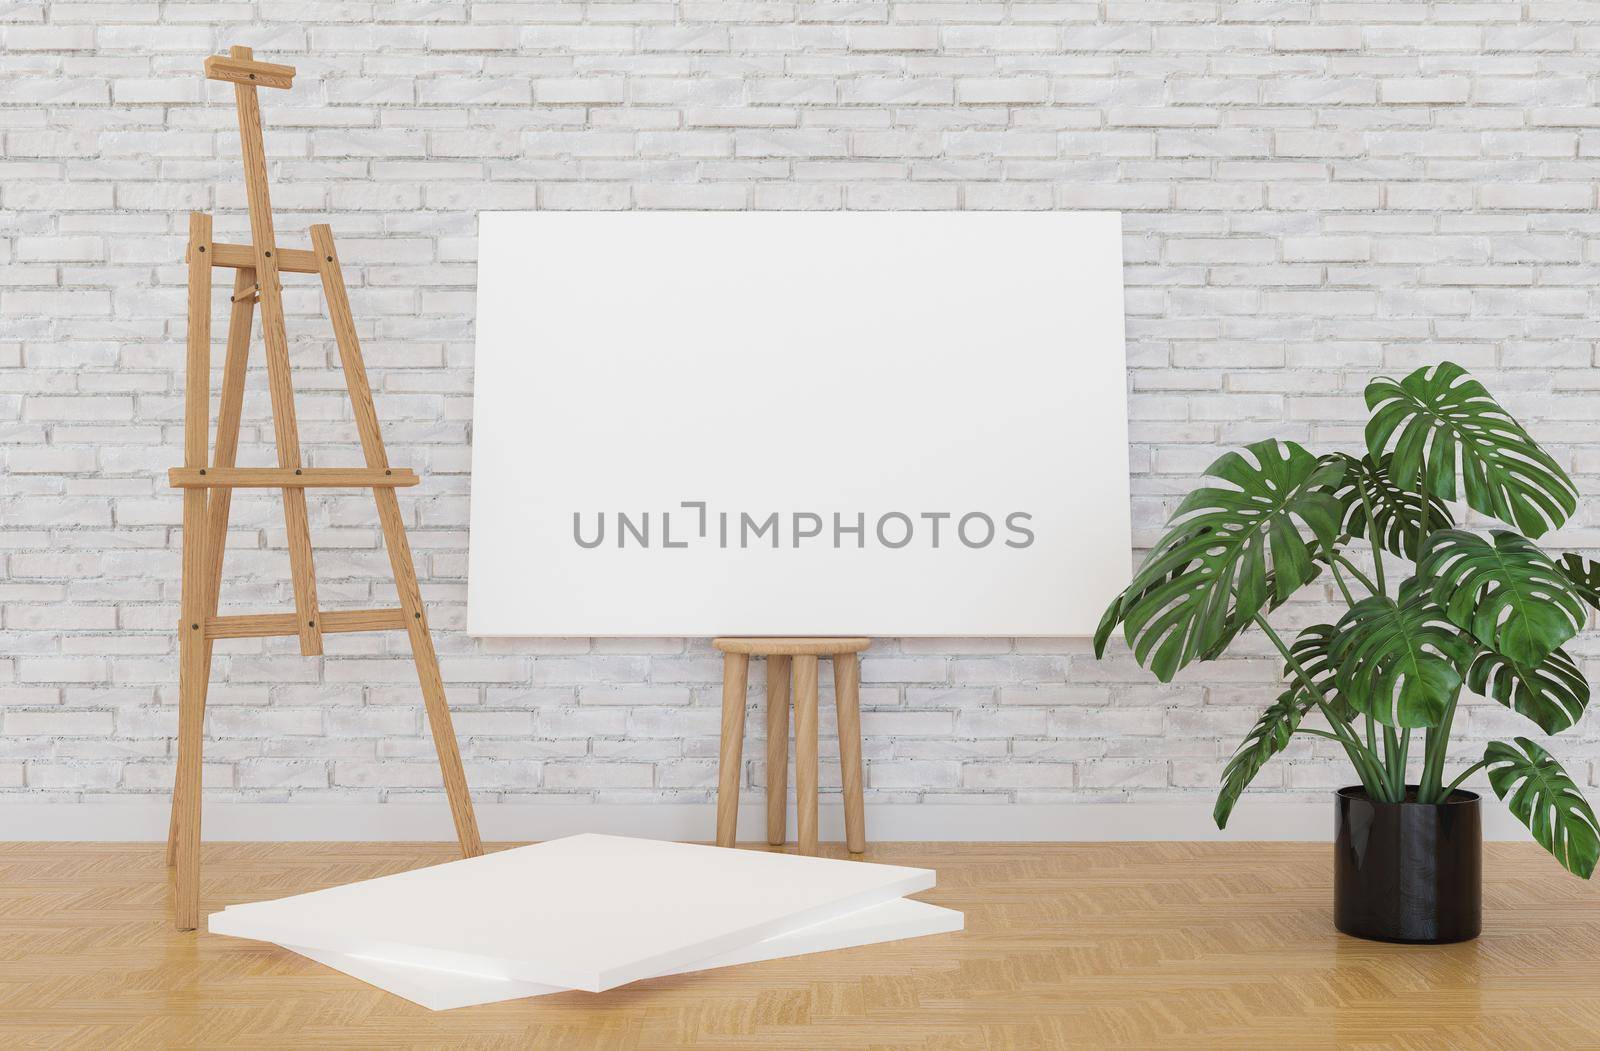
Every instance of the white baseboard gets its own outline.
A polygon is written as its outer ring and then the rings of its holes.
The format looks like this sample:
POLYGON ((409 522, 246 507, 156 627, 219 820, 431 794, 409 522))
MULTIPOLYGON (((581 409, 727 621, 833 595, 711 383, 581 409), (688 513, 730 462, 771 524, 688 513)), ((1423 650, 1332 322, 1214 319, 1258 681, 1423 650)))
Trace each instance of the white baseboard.
MULTIPOLYGON (((1072 803, 1037 805, 886 804, 867 807, 867 838, 874 841, 1332 841, 1333 802, 1323 803, 1247 801, 1239 806, 1225 832, 1215 829, 1208 804, 1116 803, 1072 803)), ((260 804, 206 803, 203 818, 204 838, 209 841, 449 841, 455 839, 446 804, 260 804)), ((485 841, 532 841, 588 831, 676 840, 707 841, 714 837, 715 813, 713 804, 600 804, 578 805, 486 804, 476 808, 485 841)), ((0 803, 0 841, 164 841, 170 812, 165 797, 120 803, 0 803)), ((1484 836, 1491 840, 1528 839, 1526 830, 1494 799, 1484 800, 1484 836)), ((764 838, 764 806, 745 806, 740 811, 740 840, 764 838)), ((827 842, 843 839, 842 811, 825 805, 820 814, 821 837, 827 842)), ((788 828, 792 838, 796 825, 791 807, 788 828)))

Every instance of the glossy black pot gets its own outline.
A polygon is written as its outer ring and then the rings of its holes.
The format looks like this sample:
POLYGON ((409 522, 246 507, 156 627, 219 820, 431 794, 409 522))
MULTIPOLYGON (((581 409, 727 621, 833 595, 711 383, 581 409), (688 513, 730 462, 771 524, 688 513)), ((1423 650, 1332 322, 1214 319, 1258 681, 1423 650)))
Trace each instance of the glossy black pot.
POLYGON ((1336 928, 1349 935, 1379 941, 1435 944, 1465 941, 1477 937, 1481 928, 1481 869, 1482 839, 1479 795, 1463 790, 1454 791, 1443 804, 1415 803, 1416 786, 1407 787, 1406 803, 1374 803, 1358 785, 1337 791, 1334 888, 1336 928))

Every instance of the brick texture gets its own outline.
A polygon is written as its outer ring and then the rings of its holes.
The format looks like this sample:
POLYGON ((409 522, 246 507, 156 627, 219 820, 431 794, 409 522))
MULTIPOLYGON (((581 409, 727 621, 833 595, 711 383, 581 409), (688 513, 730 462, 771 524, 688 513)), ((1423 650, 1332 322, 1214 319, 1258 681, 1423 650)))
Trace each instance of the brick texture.
MULTIPOLYGON (((392 456, 427 479, 402 497, 475 790, 483 800, 707 801, 714 787, 719 665, 703 639, 470 640, 463 633, 476 210, 483 209, 1123 209, 1136 544, 1143 546, 1218 449, 1273 435, 1349 450, 1359 444, 1364 380, 1449 357, 1485 379, 1592 493, 1600 493, 1600 371, 1595 370, 1600 4, 1108 2, 548 3, 76 3, 17 0, 0 6, 0 696, 0 794, 61 801, 164 792, 173 768, 180 500, 163 482, 180 453, 185 209, 215 209, 219 238, 245 232, 230 91, 197 77, 201 57, 241 42, 301 70, 294 89, 265 100, 280 238, 301 244, 312 221, 334 224, 392 456)), ((1248 635, 1229 656, 1159 686, 1121 653, 1097 665, 1083 639, 880 640, 863 663, 867 782, 875 802, 1206 800, 1233 745, 1277 690, 1266 644, 1248 635)), ((438 777, 402 635, 329 636, 324 659, 299 659, 286 639, 219 644, 204 773, 215 798, 331 802, 434 798, 438 777)), ((356 441, 319 295, 305 278, 284 280, 304 446, 312 465, 356 463, 356 441)), ((326 604, 382 605, 391 591, 369 502, 339 494, 311 504, 326 604)), ((224 601, 230 609, 288 608, 287 556, 276 494, 236 498, 224 601)), ((1258 779, 1261 791, 1310 798, 1351 779, 1339 756, 1306 738, 1258 779)), ((252 371, 242 463, 270 463, 263 373, 252 371)), ((1579 778, 1595 783, 1600 743, 1593 717, 1554 744, 1579 778)), ((1528 727, 1500 707, 1473 703, 1458 722, 1464 743, 1528 727)), ((1592 496, 1553 547, 1600 547, 1600 516, 1592 496)), ((1285 628, 1326 617, 1330 595, 1318 592, 1280 611, 1285 628)), ((1600 649, 1588 634, 1574 648, 1594 676, 1600 649)))

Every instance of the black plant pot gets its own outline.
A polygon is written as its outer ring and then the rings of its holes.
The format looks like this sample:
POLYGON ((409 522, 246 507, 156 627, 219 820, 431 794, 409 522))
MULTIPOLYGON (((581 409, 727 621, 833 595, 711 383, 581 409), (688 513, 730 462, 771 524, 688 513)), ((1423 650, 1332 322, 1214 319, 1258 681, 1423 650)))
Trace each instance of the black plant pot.
POLYGON ((1342 788, 1337 792, 1334 889, 1336 926, 1341 932, 1365 939, 1392 942, 1436 944, 1465 941, 1477 937, 1481 928, 1481 868, 1482 840, 1479 795, 1456 789, 1443 804, 1415 803, 1416 786, 1408 786, 1405 803, 1373 802, 1361 786, 1342 788))

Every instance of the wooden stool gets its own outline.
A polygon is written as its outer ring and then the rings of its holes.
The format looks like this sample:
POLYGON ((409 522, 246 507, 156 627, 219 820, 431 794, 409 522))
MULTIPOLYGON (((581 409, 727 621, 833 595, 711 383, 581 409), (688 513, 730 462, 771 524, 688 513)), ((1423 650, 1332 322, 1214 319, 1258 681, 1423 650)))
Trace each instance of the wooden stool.
POLYGON ((818 658, 831 656, 834 671, 847 846, 851 853, 863 852, 865 844, 859 705, 859 656, 871 641, 865 638, 745 638, 715 638, 712 645, 724 654, 724 668, 716 841, 719 846, 732 847, 735 842, 741 772, 749 657, 767 656, 767 839, 772 846, 785 843, 788 731, 792 663, 795 718, 796 784, 799 848, 803 854, 816 854, 818 845, 818 658))

